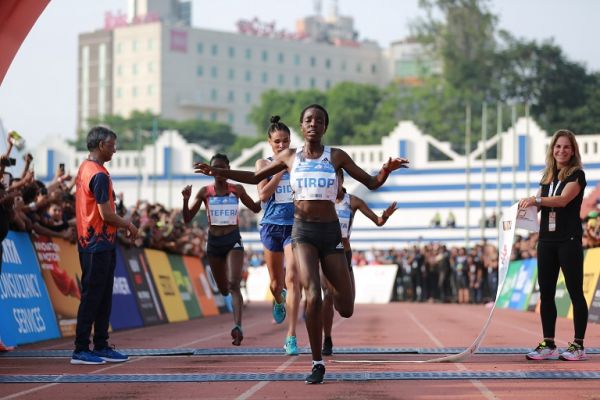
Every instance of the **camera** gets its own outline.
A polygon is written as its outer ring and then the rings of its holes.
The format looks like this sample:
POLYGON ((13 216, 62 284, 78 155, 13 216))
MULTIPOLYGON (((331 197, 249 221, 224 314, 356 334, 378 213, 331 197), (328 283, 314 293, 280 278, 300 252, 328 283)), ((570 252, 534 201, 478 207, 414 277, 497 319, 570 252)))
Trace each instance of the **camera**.
POLYGON ((1 165, 4 166, 12 166, 16 165, 16 159, 14 158, 6 158, 8 159, 2 158, 1 161, 1 165))
POLYGON ((65 169, 65 165, 64 163, 60 163, 59 165, 59 169, 64 175, 65 169))

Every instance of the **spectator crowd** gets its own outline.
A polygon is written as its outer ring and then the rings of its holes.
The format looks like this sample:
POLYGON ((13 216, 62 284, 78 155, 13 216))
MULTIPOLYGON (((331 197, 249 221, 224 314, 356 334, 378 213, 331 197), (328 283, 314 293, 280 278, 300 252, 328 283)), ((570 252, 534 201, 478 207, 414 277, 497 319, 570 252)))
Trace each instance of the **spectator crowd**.
MULTIPOLYGON (((477 244, 471 248, 457 247, 448 247, 443 244, 431 243, 399 249, 354 251, 352 262, 356 268, 385 264, 396 264, 400 267, 397 279, 396 300, 478 303, 494 300, 498 281, 498 258, 496 246, 485 243, 477 244)), ((75 216, 74 176, 59 166, 52 181, 45 183, 36 179, 32 167, 33 157, 27 153, 23 158, 24 166, 20 175, 13 175, 16 160, 10 156, 14 145, 9 135, 7 151, 0 156, 2 179, 0 186, 0 240, 4 239, 9 230, 28 232, 33 234, 60 238, 76 243, 75 216)), ((138 227, 141 235, 133 241, 127 238, 125 230, 117 235, 122 245, 162 250, 171 253, 204 257, 207 224, 205 214, 200 212, 190 224, 184 224, 180 209, 169 209, 161 204, 141 200, 131 207, 125 207, 123 195, 119 193, 117 197, 117 213, 130 219, 138 227)), ((600 214, 596 211, 591 211, 584 221, 584 248, 600 247, 600 214)), ((512 259, 536 258, 537 234, 531 234, 527 237, 517 237, 513 248, 512 259)), ((242 209, 240 216, 240 227, 243 232, 257 230, 256 215, 242 209)), ((248 249, 246 256, 246 265, 250 267, 264 265, 262 248, 248 249)), ((455 224, 454 216, 450 215, 450 228, 455 224)))

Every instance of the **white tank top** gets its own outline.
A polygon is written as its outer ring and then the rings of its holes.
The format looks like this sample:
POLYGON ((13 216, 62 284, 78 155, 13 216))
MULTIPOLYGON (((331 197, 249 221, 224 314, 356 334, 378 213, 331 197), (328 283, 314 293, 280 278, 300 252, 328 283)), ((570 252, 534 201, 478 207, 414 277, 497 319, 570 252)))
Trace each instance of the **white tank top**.
POLYGON ((328 200, 335 202, 337 195, 337 179, 335 170, 331 160, 331 147, 325 146, 322 155, 317 159, 308 159, 304 157, 303 148, 298 148, 296 152, 294 162, 290 174, 290 183, 294 192, 294 200, 328 200))
POLYGON ((234 225, 238 225, 238 220, 239 200, 234 185, 228 183, 228 193, 223 196, 217 196, 214 185, 209 186, 207 189, 207 201, 206 208, 208 220, 210 225, 221 226, 234 225))
POLYGON ((342 238, 348 238, 350 237, 352 221, 352 211, 350 201, 350 195, 347 193, 345 193, 344 197, 339 203, 337 202, 335 203, 335 207, 338 217, 340 225, 341 230, 342 238))

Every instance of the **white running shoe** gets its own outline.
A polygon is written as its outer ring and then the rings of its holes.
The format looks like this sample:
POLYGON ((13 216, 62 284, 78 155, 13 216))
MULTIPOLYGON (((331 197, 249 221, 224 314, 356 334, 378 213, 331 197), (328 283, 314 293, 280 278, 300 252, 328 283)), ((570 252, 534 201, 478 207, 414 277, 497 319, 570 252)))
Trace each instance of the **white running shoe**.
POLYGON ((587 360, 585 349, 580 345, 576 343, 569 343, 569 348, 560 355, 560 359, 566 361, 580 361, 587 360))
POLYGON ((557 360, 559 357, 559 352, 557 347, 552 348, 547 345, 545 341, 542 341, 534 350, 525 355, 528 360, 549 360, 547 359, 553 360, 557 360))

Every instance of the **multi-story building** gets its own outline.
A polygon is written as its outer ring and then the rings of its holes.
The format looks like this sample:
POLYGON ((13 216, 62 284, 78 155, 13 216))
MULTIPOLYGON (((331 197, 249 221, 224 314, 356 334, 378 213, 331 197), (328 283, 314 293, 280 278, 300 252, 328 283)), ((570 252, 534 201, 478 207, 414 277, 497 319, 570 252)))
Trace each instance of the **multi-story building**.
POLYGON ((307 17, 302 25, 305 29, 294 34, 275 31, 274 26, 254 20, 239 22, 240 34, 193 28, 189 24, 190 4, 179 0, 162 1, 154 0, 130 0, 129 15, 107 16, 104 29, 79 35, 79 98, 78 127, 85 128, 87 118, 111 114, 127 116, 134 110, 148 110, 163 117, 180 120, 196 118, 227 123, 239 135, 255 135, 256 129, 247 118, 252 106, 259 102, 261 93, 270 89, 288 90, 313 89, 325 90, 342 81, 383 85, 389 82, 386 63, 381 49, 374 42, 356 42, 352 18, 340 17, 338 24, 334 18, 307 17), (332 32, 323 40, 319 37, 328 29, 332 32), (318 30, 310 29, 316 22, 321 21, 318 30))

